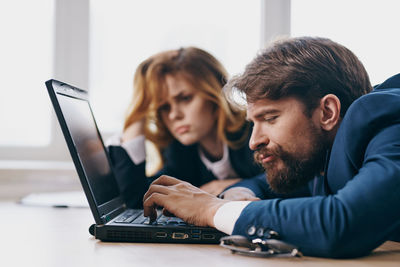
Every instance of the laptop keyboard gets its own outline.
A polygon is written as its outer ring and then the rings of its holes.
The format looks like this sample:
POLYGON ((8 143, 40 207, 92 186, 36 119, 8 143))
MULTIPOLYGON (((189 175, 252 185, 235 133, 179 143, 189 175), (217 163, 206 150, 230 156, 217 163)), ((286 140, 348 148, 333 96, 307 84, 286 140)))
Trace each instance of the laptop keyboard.
MULTIPOLYGON (((138 224, 150 224, 149 219, 149 218, 144 216, 142 210, 127 210, 114 221, 115 223, 138 224)), ((154 225, 189 225, 181 219, 176 217, 172 217, 164 216, 161 211, 158 211, 158 216, 156 220, 151 224, 154 225)))

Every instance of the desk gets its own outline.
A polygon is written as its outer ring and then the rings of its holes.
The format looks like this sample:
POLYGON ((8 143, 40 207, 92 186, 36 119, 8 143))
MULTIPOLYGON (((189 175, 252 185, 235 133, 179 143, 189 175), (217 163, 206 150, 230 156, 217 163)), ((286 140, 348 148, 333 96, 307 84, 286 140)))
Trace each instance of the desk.
POLYGON ((0 223, 0 266, 36 266, 40 267, 55 266, 94 266, 98 267, 105 266, 109 267, 114 266, 122 267, 127 266, 188 266, 192 267, 201 266, 227 266, 231 267, 238 266, 246 267, 251 266, 313 266, 317 267, 330 266, 400 266, 400 243, 387 242, 373 252, 370 256, 348 260, 339 260, 308 257, 296 258, 274 258, 266 259, 249 257, 231 254, 230 251, 216 245, 155 244, 131 243, 107 243, 96 240, 88 234, 88 227, 93 221, 89 208, 64 208, 32 207, 6 202, 0 202, 0 211, 2 215, 0 223))

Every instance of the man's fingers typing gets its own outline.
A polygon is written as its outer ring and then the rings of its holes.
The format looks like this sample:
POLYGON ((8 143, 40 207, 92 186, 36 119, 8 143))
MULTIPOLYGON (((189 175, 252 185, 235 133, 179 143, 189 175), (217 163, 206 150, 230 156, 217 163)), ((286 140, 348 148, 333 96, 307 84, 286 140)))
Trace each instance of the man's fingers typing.
POLYGON ((153 181, 152 185, 166 185, 164 186, 174 185, 182 182, 182 181, 173 177, 165 175, 162 175, 157 179, 154 181, 153 181))
POLYGON ((157 217, 157 213, 156 208, 158 206, 163 206, 163 197, 165 197, 165 195, 158 193, 154 193, 149 196, 149 197, 145 199, 143 203, 144 215, 145 217, 149 217, 150 218, 150 222, 154 221, 157 217))
POLYGON ((164 216, 171 217, 176 217, 174 214, 165 209, 162 210, 164 216))
POLYGON ((145 194, 143 198, 143 202, 144 201, 150 196, 155 193, 164 194, 164 195, 168 195, 168 194, 171 189, 166 186, 154 184, 152 184, 149 188, 147 192, 145 194))

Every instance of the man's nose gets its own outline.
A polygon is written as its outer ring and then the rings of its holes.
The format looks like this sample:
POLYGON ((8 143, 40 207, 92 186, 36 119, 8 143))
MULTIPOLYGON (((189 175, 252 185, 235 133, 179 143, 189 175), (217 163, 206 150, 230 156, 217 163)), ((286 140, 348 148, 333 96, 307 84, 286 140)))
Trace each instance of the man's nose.
POLYGON ((261 129, 254 127, 249 141, 249 147, 251 150, 255 150, 261 145, 268 145, 270 141, 266 133, 262 132, 261 129))

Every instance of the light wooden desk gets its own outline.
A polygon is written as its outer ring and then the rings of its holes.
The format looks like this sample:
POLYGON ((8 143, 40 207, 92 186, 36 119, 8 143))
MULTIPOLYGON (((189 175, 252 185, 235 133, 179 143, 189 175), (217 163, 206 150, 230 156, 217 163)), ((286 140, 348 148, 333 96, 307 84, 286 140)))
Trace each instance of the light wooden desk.
POLYGON ((62 208, 32 207, 6 202, 0 202, 0 258, 0 266, 38 266, 42 267, 51 266, 94 266, 98 267, 105 266, 109 267, 116 266, 120 267, 127 266, 188 266, 192 267, 199 266, 224 266, 228 267, 241 266, 245 267, 252 266, 348 266, 400 266, 400 243, 388 242, 376 250, 369 256, 361 258, 348 260, 340 260, 306 257, 301 258, 271 259, 254 258, 231 254, 230 251, 216 245, 151 244, 135 243, 103 243, 90 236, 87 229, 93 221, 89 208, 62 208))

